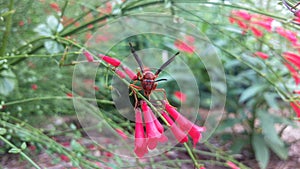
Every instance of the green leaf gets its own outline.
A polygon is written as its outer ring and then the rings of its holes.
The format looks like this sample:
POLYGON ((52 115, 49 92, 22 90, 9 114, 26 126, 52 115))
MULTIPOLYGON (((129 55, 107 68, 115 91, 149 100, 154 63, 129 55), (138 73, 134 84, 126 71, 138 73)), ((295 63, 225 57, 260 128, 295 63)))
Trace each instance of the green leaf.
POLYGON ((52 34, 51 29, 45 24, 39 24, 38 26, 33 29, 33 31, 37 33, 42 36, 51 36, 52 34))
POLYGON ((261 169, 265 169, 266 168, 269 161, 270 155, 269 149, 268 148, 263 137, 263 135, 255 133, 253 133, 252 138, 252 146, 255 153, 255 157, 258 162, 261 169))
POLYGON ((272 143, 272 141, 271 141, 267 138, 265 138, 265 141, 269 148, 280 158, 284 160, 286 160, 288 157, 288 147, 284 145, 283 146, 272 143))
POLYGON ((232 144, 230 148, 232 154, 236 154, 240 153, 242 149, 245 145, 250 144, 249 139, 241 138, 236 138, 238 139, 234 139, 232 144))
POLYGON ((268 92, 264 94, 264 97, 269 107, 276 108, 274 109, 279 109, 277 100, 279 96, 277 95, 279 94, 275 93, 268 92))
POLYGON ((27 148, 27 146, 26 142, 23 142, 21 145, 21 149, 23 150, 27 148))
POLYGON ((10 70, 3 70, 0 74, 0 94, 4 95, 5 96, 9 95, 14 89, 16 85, 16 77, 14 73, 10 70))
POLYGON ((239 101, 241 103, 246 101, 251 98, 264 89, 265 86, 263 85, 255 85, 253 86, 252 86, 246 89, 241 95, 239 101))
POLYGON ((7 131, 5 128, 0 128, 0 135, 4 135, 7 131))
POLYGON ((275 128, 275 124, 273 118, 274 117, 267 112, 262 111, 258 111, 257 113, 258 117, 260 120, 260 124, 262 128, 262 132, 265 137, 266 137, 273 143, 280 146, 283 146, 284 144, 280 137, 279 137, 275 128))
POLYGON ((8 151, 10 153, 16 154, 21 152, 21 149, 17 148, 13 148, 8 151))
POLYGON ((52 15, 48 17, 47 20, 47 24, 50 29, 54 32, 59 32, 63 30, 63 26, 55 16, 52 15))
POLYGON ((215 132, 221 132, 230 127, 232 127, 236 124, 240 122, 241 122, 241 120, 236 118, 229 118, 224 120, 219 124, 219 125, 216 130, 215 132))
POLYGON ((48 40, 44 42, 44 45, 48 53, 53 54, 59 53, 63 51, 64 49, 64 47, 60 44, 57 42, 53 40, 48 40))
POLYGON ((72 149, 73 150, 77 152, 84 152, 85 150, 83 146, 76 141, 74 140, 72 140, 70 144, 70 145, 72 149))

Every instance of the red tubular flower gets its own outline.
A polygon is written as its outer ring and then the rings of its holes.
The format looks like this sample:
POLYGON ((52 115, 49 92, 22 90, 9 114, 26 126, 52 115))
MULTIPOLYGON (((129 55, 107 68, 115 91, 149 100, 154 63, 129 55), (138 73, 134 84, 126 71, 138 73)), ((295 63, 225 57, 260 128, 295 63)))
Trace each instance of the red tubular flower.
POLYGON ((253 34, 257 37, 262 37, 263 35, 262 31, 260 31, 260 30, 256 28, 251 26, 250 28, 253 34))
POLYGON ((242 21, 238 20, 237 19, 237 23, 239 27, 245 30, 249 29, 248 28, 248 25, 242 21))
POLYGON ((226 164, 232 169, 241 169, 237 166, 232 162, 231 161, 227 161, 226 164))
POLYGON ((188 138, 186 134, 178 127, 177 126, 169 116, 164 112, 163 111, 162 115, 167 121, 170 125, 171 126, 170 128, 175 137, 180 143, 184 143, 188 141, 188 138))
POLYGON ((196 146, 196 145, 200 139, 201 139, 202 135, 201 133, 205 131, 207 129, 205 127, 201 127, 196 125, 184 117, 178 112, 177 113, 176 109, 167 103, 165 103, 165 108, 166 110, 171 116, 178 124, 183 131, 188 132, 188 134, 192 137, 193 141, 193 145, 196 146))
POLYGON ((252 23, 257 25, 261 27, 266 29, 266 30, 270 32, 272 30, 272 26, 271 25, 273 20, 268 22, 262 21, 258 21, 252 22, 252 23))
POLYGON ((129 68, 125 66, 122 67, 125 72, 131 80, 137 80, 137 74, 135 73, 129 68))
POLYGON ((145 138, 144 127, 143 125, 142 114, 140 110, 141 109, 135 109, 135 146, 134 151, 136 155, 140 158, 144 156, 148 151, 147 146, 147 138, 145 138))
POLYGON ((195 46, 191 45, 187 45, 187 44, 179 40, 176 40, 174 43, 174 45, 178 50, 191 54, 195 51, 195 46))
POLYGON ((229 17, 229 22, 232 24, 236 22, 236 19, 232 17, 229 17))
POLYGON ((107 63, 113 66, 118 67, 121 63, 121 61, 115 58, 110 57, 105 55, 99 54, 99 57, 107 63))
POLYGON ((65 162, 69 162, 70 161, 69 157, 63 154, 61 154, 60 157, 61 160, 65 162))
POLYGON ((167 140, 166 136, 158 131, 157 127, 156 126, 154 121, 156 121, 151 117, 155 116, 150 114, 154 114, 153 113, 145 101, 142 101, 142 105, 141 105, 143 113, 144 113, 144 117, 146 126, 146 133, 148 140, 148 148, 152 150, 155 148, 156 148, 158 142, 166 142, 167 140))
POLYGON ((293 43, 296 43, 297 41, 297 35, 296 33, 289 30, 287 30, 281 27, 278 27, 276 30, 276 32, 280 35, 284 37, 288 40, 293 43))
POLYGON ((118 69, 115 70, 116 74, 118 74, 120 78, 124 79, 126 76, 124 72, 118 69))
POLYGON ((86 51, 83 52, 84 55, 88 61, 89 62, 93 62, 94 60, 93 56, 91 55, 92 54, 86 51))
POLYGON ((239 10, 237 11, 232 11, 232 15, 242 19, 245 20, 249 20, 247 21, 251 20, 251 16, 252 17, 247 11, 239 10))
POLYGON ((290 104, 293 109, 296 113, 297 117, 300 118, 300 102, 299 101, 297 102, 291 102, 290 104))
POLYGON ((186 100, 186 94, 183 93, 179 91, 175 91, 174 94, 175 97, 182 102, 185 102, 186 100))
POLYGON ((154 118, 154 122, 158 131, 161 133, 165 132, 164 131, 164 129, 162 125, 158 120, 152 112, 151 114, 153 120, 154 118))
POLYGON ((54 3, 50 3, 50 7, 56 11, 57 12, 61 11, 59 5, 57 3, 53 2, 54 3))
POLYGON ((270 57, 268 55, 262 52, 258 52, 260 51, 256 52, 255 51, 254 55, 259 57, 263 59, 267 59, 270 57))
POLYGON ((284 52, 282 55, 290 62, 292 63, 300 69, 300 56, 296 54, 289 52, 284 52))
POLYGON ((32 84, 31 86, 32 90, 37 90, 38 89, 38 85, 36 84, 32 84))
POLYGON ((291 74, 295 81, 295 82, 297 86, 300 82, 300 76, 298 72, 299 71, 296 71, 294 67, 288 63, 285 63, 285 65, 289 70, 291 74))
POLYGON ((275 20, 272 18, 264 15, 256 14, 252 14, 252 16, 251 23, 261 27, 265 29, 270 32, 271 30, 272 32, 272 22, 275 20))
POLYGON ((128 138, 128 136, 120 129, 116 129, 116 132, 125 140, 129 139, 128 138))

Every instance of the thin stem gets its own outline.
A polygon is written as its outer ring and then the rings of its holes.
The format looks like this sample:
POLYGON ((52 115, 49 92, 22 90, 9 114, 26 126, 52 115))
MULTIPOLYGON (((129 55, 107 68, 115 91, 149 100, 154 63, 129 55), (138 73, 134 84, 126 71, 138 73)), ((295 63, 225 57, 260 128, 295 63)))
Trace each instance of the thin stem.
MULTIPOLYGON (((58 53, 49 55, 43 54, 35 54, 31 55, 25 54, 10 56, 5 56, 0 59, 8 59, 23 58, 31 58, 35 57, 40 58, 46 58, 50 57, 48 58, 55 56, 61 56, 65 54, 66 53, 58 53)), ((82 52, 77 51, 79 52, 68 52, 68 56, 70 54, 79 54, 82 52)))
POLYGON ((183 143, 185 148, 186 149, 194 164, 195 168, 199 169, 198 168, 200 167, 200 165, 197 161, 192 151, 188 145, 186 144, 188 143, 183 143))
MULTIPOLYGON (((75 99, 72 97, 56 96, 47 96, 45 97, 41 97, 31 98, 20 100, 9 102, 5 103, 5 105, 11 105, 25 103, 34 101, 49 100, 57 99, 58 100, 66 100, 75 99)), ((111 105, 115 103, 113 101, 105 100, 101 100, 90 98, 86 98, 76 97, 76 99, 87 101, 95 101, 99 103, 106 104, 111 104, 111 105)))
MULTIPOLYGON (((34 161, 23 152, 22 151, 20 148, 20 154, 22 156, 36 168, 39 169, 41 169, 34 161)), ((17 147, 8 140, 4 138, 4 137, 0 135, 0 139, 11 147, 15 149, 19 149, 18 147, 17 147)))
MULTIPOLYGON (((10 14, 6 17, 7 19, 5 27, 5 31, 3 35, 2 44, 2 46, 0 50, 0 57, 3 56, 4 56, 6 49, 9 38, 11 31, 12 23, 12 19, 13 13, 8 13, 10 14)), ((14 7, 14 0, 10 0, 9 5, 9 11, 12 11, 14 7)))

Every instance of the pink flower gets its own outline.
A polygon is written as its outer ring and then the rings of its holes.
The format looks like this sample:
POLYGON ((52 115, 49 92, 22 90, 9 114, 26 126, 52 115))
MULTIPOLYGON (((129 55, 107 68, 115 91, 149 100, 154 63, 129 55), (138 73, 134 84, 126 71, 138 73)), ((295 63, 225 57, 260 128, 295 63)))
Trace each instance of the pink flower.
POLYGON ((295 81, 295 82, 297 86, 300 82, 300 76, 298 72, 299 71, 296 71, 294 67, 290 64, 289 63, 285 63, 285 65, 289 70, 291 74, 295 81))
POLYGON ((36 84, 32 84, 31 86, 32 90, 37 90, 38 89, 38 85, 36 84))
POLYGON ((92 54, 87 51, 84 51, 83 53, 86 58, 88 61, 89 62, 93 62, 94 60, 93 56, 91 55, 92 54))
POLYGON ((201 138, 202 136, 202 132, 206 131, 206 128, 204 127, 200 127, 196 125, 184 117, 178 112, 177 112, 175 108, 167 103, 165 103, 165 108, 166 110, 171 116, 178 124, 183 131, 188 132, 188 134, 192 137, 193 141, 193 145, 196 146, 196 145, 201 138))
POLYGON ((116 74, 118 74, 121 79, 124 79, 126 76, 124 72, 118 69, 115 70, 116 74))
POLYGON ((202 166, 198 169, 207 169, 203 166, 202 166))
POLYGON ((257 22, 252 22, 252 23, 257 25, 261 27, 266 29, 266 30, 270 32, 272 29, 272 25, 271 27, 272 21, 271 22, 261 21, 255 21, 257 22))
POLYGON ((252 16, 251 23, 261 27, 265 29, 270 32, 272 29, 272 22, 275 20, 272 18, 264 15, 256 14, 252 14, 252 16))
POLYGON ((232 169, 241 169, 237 166, 232 162, 231 161, 227 161, 226 164, 232 169))
POLYGON ((141 106, 144 116, 146 127, 146 133, 148 140, 148 148, 152 150, 155 148, 156 148, 158 142, 165 142, 167 141, 167 137, 163 134, 159 132, 156 126, 154 121, 156 121, 151 117, 155 116, 150 114, 153 114, 152 110, 150 109, 145 101, 141 101, 141 106))
POLYGON ((60 157, 61 160, 67 162, 71 161, 70 160, 68 156, 61 154, 60 157))
POLYGON ((284 52, 282 55, 290 62, 292 63, 299 68, 300 68, 300 56, 296 54, 289 52, 284 52))
POLYGON ((251 26, 250 29, 255 36, 258 37, 262 37, 263 35, 262 31, 260 31, 260 30, 256 28, 251 26))
POLYGON ((174 45, 178 50, 191 54, 195 51, 195 45, 194 47, 195 38, 193 36, 187 35, 185 36, 183 41, 177 40, 174 42, 174 45))
POLYGON ((262 52, 258 52, 260 51, 256 52, 255 51, 254 55, 259 57, 263 59, 267 59, 270 57, 268 55, 262 52))
POLYGON ((154 118, 154 122, 157 129, 160 133, 163 133, 164 131, 164 129, 162 125, 158 120, 152 112, 151 114, 153 120, 154 118))
POLYGON ((190 46, 186 44, 185 43, 178 40, 177 39, 174 43, 175 46, 178 50, 191 54, 194 52, 195 48, 194 46, 190 46))
POLYGON ((66 97, 72 98, 74 96, 72 95, 74 94, 70 93, 65 94, 68 96, 66 97))
POLYGON ((25 25, 25 22, 21 20, 20 22, 19 20, 19 26, 21 27, 25 25))
POLYGON ((178 142, 183 143, 188 142, 188 138, 186 134, 178 127, 177 126, 169 116, 164 112, 163 111, 162 115, 167 121, 170 125, 170 128, 175 137, 178 141, 178 142))
POLYGON ((93 87, 95 91, 99 91, 99 87, 95 85, 93 87))
POLYGON ((59 5, 57 3, 53 2, 54 3, 50 3, 50 7, 56 11, 57 12, 61 11, 59 5))
POLYGON ((175 97, 182 102, 185 102, 186 100, 186 94, 183 93, 179 91, 175 91, 174 94, 175 97))
POLYGON ((296 43, 297 41, 297 33, 293 32, 289 30, 287 30, 281 27, 278 27, 276 30, 276 32, 280 35, 284 37, 288 40, 293 43, 296 43))
POLYGON ((245 30, 249 29, 248 28, 248 25, 244 22, 239 20, 237 20, 237 23, 239 27, 245 30))
POLYGON ((300 102, 298 101, 296 102, 290 102, 290 104, 293 109, 296 113, 297 117, 300 118, 300 102))
POLYGON ((128 138, 128 136, 120 129, 116 129, 116 132, 125 140, 129 139, 128 138))
POLYGON ((251 20, 251 16, 252 17, 247 11, 239 10, 238 11, 234 11, 230 12, 232 13, 232 15, 244 20, 251 20))
POLYGON ((131 80, 137 80, 137 74, 135 73, 129 68, 125 66, 122 67, 125 72, 131 80))
POLYGON ((121 64, 120 60, 119 60, 115 58, 111 58, 111 57, 100 54, 99 53, 99 57, 107 63, 113 66, 117 67, 121 64))
POLYGON ((143 122, 142 118, 142 114, 140 110, 141 109, 135 109, 135 146, 134 151, 136 155, 140 158, 144 156, 148 151, 147 146, 147 138, 145 136, 143 122))

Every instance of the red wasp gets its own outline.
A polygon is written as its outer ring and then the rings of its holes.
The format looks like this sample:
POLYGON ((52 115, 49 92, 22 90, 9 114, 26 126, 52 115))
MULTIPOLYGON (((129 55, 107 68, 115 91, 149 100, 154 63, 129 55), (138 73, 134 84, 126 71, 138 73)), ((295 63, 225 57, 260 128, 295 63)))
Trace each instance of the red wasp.
MULTIPOLYGON (((141 82, 141 87, 133 84, 131 84, 131 86, 139 90, 143 90, 144 91, 144 95, 150 99, 150 95, 152 91, 163 91, 166 99, 166 94, 164 89, 157 89, 157 82, 166 80, 168 79, 160 79, 156 80, 156 79, 161 71, 172 62, 179 53, 178 51, 176 54, 175 54, 168 60, 154 73, 149 70, 145 70, 141 61, 139 57, 136 53, 131 43, 129 43, 130 48, 132 53, 140 68, 140 70, 137 74, 137 79, 133 79, 141 82)), ((136 94, 135 97, 135 98, 137 102, 136 94)))

